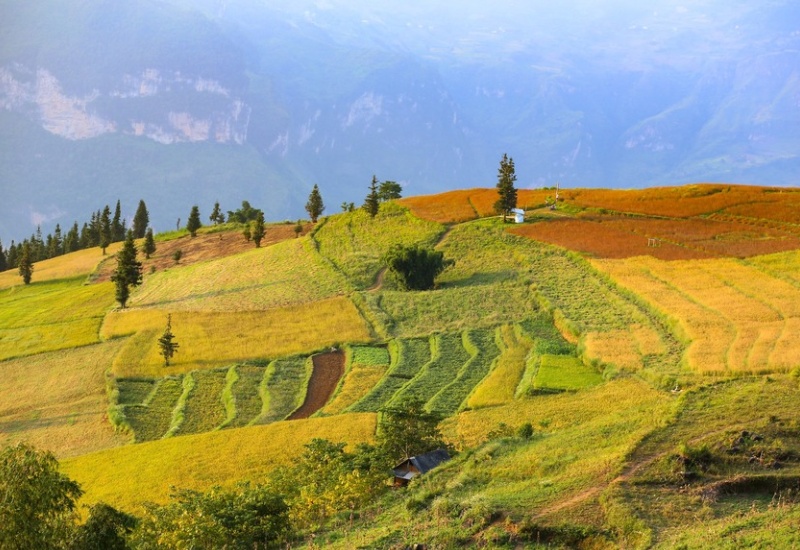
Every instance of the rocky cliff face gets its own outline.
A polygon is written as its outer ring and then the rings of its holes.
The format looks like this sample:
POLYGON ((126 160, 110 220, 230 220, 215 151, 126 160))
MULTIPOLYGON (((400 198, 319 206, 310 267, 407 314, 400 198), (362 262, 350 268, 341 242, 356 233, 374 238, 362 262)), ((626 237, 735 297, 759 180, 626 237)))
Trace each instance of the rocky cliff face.
POLYGON ((70 140, 83 140, 109 133, 143 136, 163 144, 206 141, 241 144, 245 143, 251 110, 249 106, 215 80, 185 77, 179 73, 165 74, 155 69, 147 69, 136 75, 122 75, 118 85, 109 90, 94 89, 81 95, 69 95, 63 91, 58 79, 46 68, 32 68, 17 64, 0 67, 0 108, 23 114, 51 133, 70 140))

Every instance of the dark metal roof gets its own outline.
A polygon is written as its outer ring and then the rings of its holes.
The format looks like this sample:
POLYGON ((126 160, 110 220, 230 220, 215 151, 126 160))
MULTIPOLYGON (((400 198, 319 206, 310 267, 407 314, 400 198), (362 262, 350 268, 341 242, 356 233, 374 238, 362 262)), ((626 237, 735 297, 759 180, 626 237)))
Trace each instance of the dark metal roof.
POLYGON ((397 465, 393 470, 396 476, 405 479, 410 479, 418 474, 407 469, 409 465, 414 467, 420 474, 424 474, 444 462, 450 459, 449 453, 444 449, 439 449, 434 451, 410 458, 397 465))

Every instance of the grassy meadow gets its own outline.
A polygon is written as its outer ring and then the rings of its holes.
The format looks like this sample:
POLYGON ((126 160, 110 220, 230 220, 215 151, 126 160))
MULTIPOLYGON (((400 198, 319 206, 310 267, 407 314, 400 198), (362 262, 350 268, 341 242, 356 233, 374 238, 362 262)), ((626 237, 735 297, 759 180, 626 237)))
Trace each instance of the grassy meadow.
POLYGON ((303 534, 311 548, 399 548, 413 541, 434 548, 482 547, 625 548, 791 547, 797 544, 800 427, 796 415, 800 368, 800 191, 706 184, 632 191, 562 189, 556 211, 544 207, 554 190, 519 190, 519 205, 528 211, 526 224, 503 224, 494 211, 496 189, 469 189, 384 203, 375 219, 361 209, 327 217, 295 239, 291 225, 275 224, 261 249, 243 240, 240 226, 212 227, 192 240, 184 231, 162 236, 126 309, 117 308, 109 276, 115 260, 92 249, 36 264, 32 285, 22 285, 15 271, 0 273, 0 443, 27 442, 55 452, 66 472, 85 489, 82 506, 102 501, 136 513, 148 501, 166 503, 173 487, 203 490, 247 480, 261 483, 275 467, 292 464, 314 437, 349 445, 374 441, 382 409, 413 398, 444 418, 440 427, 454 459, 408 485, 303 534), (381 257, 395 244, 435 246, 451 263, 428 292, 401 291, 384 270, 381 257), (344 351, 344 374, 331 380, 332 396, 305 420, 285 420, 322 386, 312 381, 313 355, 334 348, 344 351), (157 343, 169 315, 179 350, 166 368, 157 343), (177 248, 185 253, 180 263, 170 258, 177 248))

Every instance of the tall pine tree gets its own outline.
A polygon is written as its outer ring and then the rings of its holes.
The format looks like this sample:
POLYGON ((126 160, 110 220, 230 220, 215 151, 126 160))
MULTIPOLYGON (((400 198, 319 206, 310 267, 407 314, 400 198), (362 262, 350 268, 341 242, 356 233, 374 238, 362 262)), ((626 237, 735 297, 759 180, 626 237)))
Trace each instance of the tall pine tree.
POLYGON ((99 221, 98 236, 99 241, 98 244, 104 256, 106 254, 106 250, 112 241, 112 236, 111 215, 109 206, 107 204, 101 213, 99 221))
POLYGON ((255 244, 256 248, 260 248, 260 244, 265 234, 265 222, 263 213, 260 211, 256 219, 253 223, 253 225, 251 233, 251 237, 255 244))
POLYGON ((20 275, 23 279, 24 284, 27 285, 31 283, 32 275, 34 269, 31 246, 28 241, 23 241, 22 248, 18 261, 18 270, 20 275))
POLYGON ((498 181, 497 186, 499 199, 495 204, 495 210, 499 213, 503 215, 503 221, 505 222, 510 211, 516 207, 517 203, 517 191, 514 185, 516 179, 514 161, 505 154, 500 162, 500 166, 498 170, 498 181))
POLYGON ((166 327, 164 332, 158 341, 162 356, 164 357, 165 363, 165 367, 169 366, 171 359, 179 347, 178 343, 174 341, 174 335, 171 330, 171 314, 168 314, 166 327))
POLYGON ((124 222, 121 215, 121 205, 120 200, 117 200, 114 214, 111 225, 112 242, 119 242, 124 240, 126 236, 125 233, 124 222))
POLYGON ((156 250, 156 245, 154 239, 152 228, 148 228, 145 236, 143 245, 142 246, 142 250, 145 255, 145 259, 149 259, 151 254, 153 254, 156 250))
POLYGON ((373 174, 372 182, 370 186, 370 191, 365 200, 364 208, 373 219, 378 214, 380 203, 378 191, 378 182, 376 176, 373 174))
POLYGON ((215 225, 221 224, 225 222, 225 217, 221 210, 218 200, 214 205, 211 215, 209 216, 209 220, 215 225))
POLYGON ((313 188, 310 194, 307 202, 305 208, 311 219, 312 223, 316 223, 320 215, 321 215, 325 208, 321 195, 318 188, 317 184, 314 184, 313 188))
POLYGON ((116 299, 122 308, 125 308, 130 292, 130 287, 140 285, 142 281, 142 264, 137 259, 136 254, 137 254, 132 231, 128 231, 127 236, 122 248, 117 254, 117 267, 111 277, 116 289, 116 299))
POLYGON ((200 219, 199 209, 196 205, 192 207, 188 220, 186 228, 190 233, 191 237, 195 237, 198 229, 202 227, 202 223, 200 219))
POLYGON ((2 246, 2 242, 0 242, 0 272, 2 272, 8 269, 8 265, 6 256, 5 251, 4 251, 2 246))
POLYGON ((149 224, 149 214, 144 201, 140 199, 136 212, 134 216, 132 229, 135 239, 139 239, 144 237, 149 224))

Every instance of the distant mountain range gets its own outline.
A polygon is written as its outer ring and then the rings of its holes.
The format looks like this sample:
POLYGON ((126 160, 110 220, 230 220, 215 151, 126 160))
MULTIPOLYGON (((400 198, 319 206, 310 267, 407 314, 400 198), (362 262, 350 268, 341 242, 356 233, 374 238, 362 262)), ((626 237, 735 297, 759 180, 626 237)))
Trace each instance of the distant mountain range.
POLYGON ((0 1, 0 240, 24 239, 41 223, 44 231, 87 219, 92 211, 121 199, 126 216, 131 217, 140 198, 146 199, 156 230, 169 229, 197 203, 206 218, 215 200, 231 211, 246 199, 273 219, 298 218, 312 185, 318 183, 330 214, 343 201, 362 202, 373 174, 402 183, 409 195, 461 187, 494 185, 499 158, 506 152, 515 159, 520 188, 560 184, 567 187, 634 187, 704 181, 791 185, 800 184, 800 10, 791 2, 698 1, 687 5, 661 0, 639 7, 575 0, 559 8, 501 2, 490 7, 471 1, 431 7, 419 2, 401 3, 226 0, 0 1))

